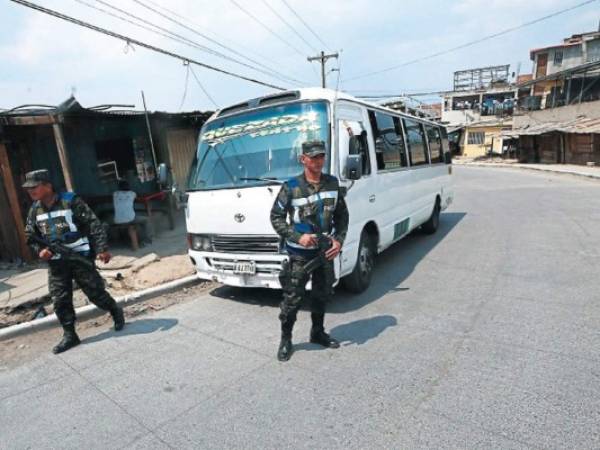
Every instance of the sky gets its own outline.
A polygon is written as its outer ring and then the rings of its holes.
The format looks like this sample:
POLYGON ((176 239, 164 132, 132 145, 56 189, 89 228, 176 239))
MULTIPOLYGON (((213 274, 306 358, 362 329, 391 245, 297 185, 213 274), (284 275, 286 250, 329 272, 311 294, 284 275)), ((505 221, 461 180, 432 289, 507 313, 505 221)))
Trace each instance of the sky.
MULTIPOLYGON (((361 76, 454 47, 578 4, 584 0, 209 0, 31 0, 42 6, 198 61, 284 88, 320 85, 320 65, 306 60, 322 50, 339 53, 339 60, 330 59, 326 69, 340 69, 327 74, 328 87, 336 87, 353 95, 426 92, 451 89, 454 71, 493 65, 510 64, 510 72, 530 73, 532 68, 528 50, 560 43, 563 38, 582 32, 598 30, 600 19, 600 0, 544 21, 466 48, 375 75, 361 76), (144 26, 159 31, 160 35, 134 25, 141 22, 110 7, 116 7, 145 21, 144 26), (123 21, 89 5, 128 19, 123 21), (167 38, 168 32, 178 34, 177 41, 167 38), (165 12, 161 7, 175 12, 180 18, 165 12), (259 68, 260 72, 236 62, 259 68), (184 25, 168 20, 165 15, 184 25)), ((0 0, 0 108, 8 109, 25 104, 57 105, 73 94, 84 107, 106 104, 130 104, 142 110, 141 90, 143 89, 149 110, 170 111, 210 110, 278 91, 193 65, 191 69, 181 61, 72 24, 6 0, 0 0)))

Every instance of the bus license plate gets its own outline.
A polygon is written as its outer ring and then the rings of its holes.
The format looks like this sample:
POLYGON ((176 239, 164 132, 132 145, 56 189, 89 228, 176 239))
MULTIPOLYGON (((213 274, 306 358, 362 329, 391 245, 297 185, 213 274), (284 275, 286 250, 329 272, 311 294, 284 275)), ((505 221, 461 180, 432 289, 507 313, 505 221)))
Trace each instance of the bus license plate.
POLYGON ((256 267, 255 262, 251 261, 247 262, 238 262, 234 263, 234 266, 233 270, 234 274, 249 274, 254 275, 256 272, 256 267))

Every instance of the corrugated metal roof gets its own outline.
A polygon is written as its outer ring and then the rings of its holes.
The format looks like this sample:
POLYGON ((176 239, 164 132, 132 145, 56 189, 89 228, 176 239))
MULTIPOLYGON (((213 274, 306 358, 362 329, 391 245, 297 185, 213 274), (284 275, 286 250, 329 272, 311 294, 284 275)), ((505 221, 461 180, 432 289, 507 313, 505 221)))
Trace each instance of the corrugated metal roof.
MULTIPOLYGON (((105 117, 142 116, 146 113, 142 110, 124 109, 114 109, 102 108, 98 109, 82 107, 80 103, 72 96, 57 106, 43 105, 24 105, 8 110, 0 111, 0 117, 8 118, 13 117, 57 116, 58 115, 70 116, 105 117)), ((212 113, 212 111, 205 112, 197 111, 182 112, 176 113, 156 111, 149 111, 148 114, 153 117, 165 118, 198 117, 206 120, 212 113)))
POLYGON ((507 137, 513 137, 527 135, 539 135, 554 132, 558 132, 580 134, 600 133, 600 117, 589 118, 587 117, 581 117, 573 120, 558 122, 549 122, 517 128, 511 130, 507 130, 501 133, 502 136, 507 137))

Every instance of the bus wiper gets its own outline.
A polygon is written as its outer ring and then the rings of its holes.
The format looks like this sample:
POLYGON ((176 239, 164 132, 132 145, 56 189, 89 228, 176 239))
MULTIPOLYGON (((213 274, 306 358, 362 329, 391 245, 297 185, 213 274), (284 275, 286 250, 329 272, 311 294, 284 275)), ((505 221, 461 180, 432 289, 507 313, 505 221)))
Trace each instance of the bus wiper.
POLYGON ((274 183, 278 184, 282 184, 285 182, 274 177, 241 177, 243 178, 239 178, 239 180, 246 181, 265 181, 274 183))

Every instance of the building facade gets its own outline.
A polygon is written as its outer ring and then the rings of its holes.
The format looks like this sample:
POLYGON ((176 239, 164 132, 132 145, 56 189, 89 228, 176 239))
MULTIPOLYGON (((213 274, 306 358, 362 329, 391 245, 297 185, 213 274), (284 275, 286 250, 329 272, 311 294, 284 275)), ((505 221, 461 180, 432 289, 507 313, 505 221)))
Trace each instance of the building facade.
POLYGON ((515 85, 509 82, 509 65, 502 65, 454 72, 454 91, 444 93, 441 120, 455 136, 451 136, 451 140, 456 143, 454 151, 460 155, 470 158, 477 158, 495 154, 501 154, 504 148, 502 132, 512 127, 512 118, 518 95, 515 85))

